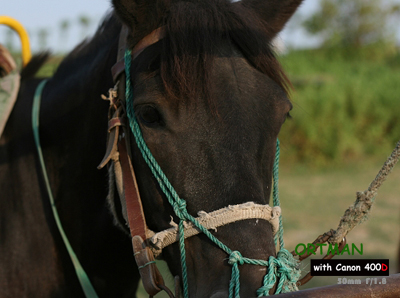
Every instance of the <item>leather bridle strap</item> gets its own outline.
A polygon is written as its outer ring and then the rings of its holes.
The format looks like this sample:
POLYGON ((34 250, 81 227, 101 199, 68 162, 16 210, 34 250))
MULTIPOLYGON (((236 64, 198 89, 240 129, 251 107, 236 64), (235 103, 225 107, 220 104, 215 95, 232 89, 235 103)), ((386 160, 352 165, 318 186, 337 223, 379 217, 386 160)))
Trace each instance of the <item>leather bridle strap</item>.
POLYGON ((162 290, 166 290, 173 298, 173 294, 165 286, 163 278, 155 264, 155 260, 152 252, 145 242, 147 228, 142 205, 134 172, 131 161, 126 149, 125 138, 122 138, 118 146, 119 154, 121 163, 123 183, 126 204, 127 214, 129 222, 130 232, 132 236, 132 243, 135 259, 142 278, 143 285, 149 295, 153 296, 162 290))
MULTIPOLYGON (((146 242, 149 230, 147 227, 135 174, 130 155, 129 128, 126 124, 125 99, 125 72, 124 55, 126 48, 126 42, 129 30, 124 24, 120 34, 117 62, 112 68, 112 73, 115 85, 114 89, 110 91, 110 96, 106 99, 110 99, 109 128, 109 132, 107 150, 106 155, 98 168, 104 167, 112 158, 114 165, 116 179, 122 180, 122 190, 120 186, 118 190, 122 199, 125 199, 127 212, 127 217, 131 235, 134 254, 137 265, 142 278, 143 286, 150 296, 153 296, 162 290, 166 291, 170 297, 174 297, 172 293, 165 285, 162 277, 156 265, 152 251, 147 247, 146 242), (121 133, 120 125, 124 133, 121 133), (122 175, 122 179, 117 177, 122 175)), ((132 51, 133 60, 145 49, 149 46, 157 42, 164 37, 164 33, 163 26, 155 30, 138 42, 132 51)))
MULTIPOLYGON (((147 239, 146 231, 148 230, 145 219, 141 199, 136 180, 134 169, 129 156, 130 152, 130 147, 129 138, 130 132, 127 125, 123 126, 124 134, 118 144, 118 149, 120 157, 122 171, 124 190, 128 220, 132 237, 137 235, 141 236, 143 240, 147 239)), ((126 104, 125 99, 125 68, 126 67, 121 67, 121 63, 124 66, 123 59, 127 45, 126 46, 126 41, 129 31, 128 27, 123 25, 120 35, 117 62, 112 68, 112 72, 116 84, 118 81, 118 95, 120 103, 124 108, 126 104)), ((159 27, 139 41, 132 51, 133 59, 134 59, 147 47, 157 42, 164 37, 164 32, 163 27, 159 27)), ((123 118, 123 122, 126 122, 126 117, 123 118)))
MULTIPOLYGON (((165 35, 165 31, 164 27, 159 27, 146 36, 138 42, 135 46, 132 51, 132 60, 136 59, 147 47, 157 42, 162 39, 165 35)), ((120 44, 118 52, 118 58, 116 62, 111 69, 112 75, 115 83, 118 78, 125 70, 124 55, 126 46, 126 40, 128 33, 128 28, 124 25, 121 30, 120 37, 120 44), (125 41, 125 44, 121 45, 121 40, 125 41)))
POLYGON ((142 239, 146 239, 146 224, 141 200, 133 167, 132 166, 131 160, 127 152, 127 146, 124 137, 118 142, 118 148, 121 165, 123 182, 123 187, 126 203, 127 215, 129 222, 129 226, 132 237, 136 236, 140 236, 142 239))

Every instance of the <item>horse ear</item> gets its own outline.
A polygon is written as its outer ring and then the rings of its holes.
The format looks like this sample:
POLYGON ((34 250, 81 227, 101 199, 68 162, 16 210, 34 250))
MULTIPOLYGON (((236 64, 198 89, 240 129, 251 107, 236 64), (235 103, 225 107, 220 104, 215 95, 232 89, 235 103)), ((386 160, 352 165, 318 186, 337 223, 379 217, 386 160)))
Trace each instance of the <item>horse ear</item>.
POLYGON ((128 26, 135 37, 135 40, 139 39, 154 30, 158 27, 162 25, 162 22, 169 6, 169 0, 112 0, 113 5, 117 14, 124 24, 128 26))
POLYGON ((303 1, 304 0, 242 0, 236 4, 241 5, 251 10, 261 17, 261 18, 265 23, 269 34, 271 39, 277 35, 283 28, 287 22, 291 17, 303 1))

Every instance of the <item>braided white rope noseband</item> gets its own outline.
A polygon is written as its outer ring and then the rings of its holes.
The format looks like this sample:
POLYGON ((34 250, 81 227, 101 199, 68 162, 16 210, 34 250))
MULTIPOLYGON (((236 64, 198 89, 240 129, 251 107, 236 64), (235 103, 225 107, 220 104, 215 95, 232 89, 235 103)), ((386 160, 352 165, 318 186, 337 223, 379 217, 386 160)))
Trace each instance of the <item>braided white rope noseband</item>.
MULTIPOLYGON (((279 219, 281 212, 281 208, 278 206, 273 207, 266 205, 255 204, 254 202, 249 202, 237 205, 233 205, 208 213, 199 210, 197 219, 199 223, 207 229, 212 229, 216 231, 218 227, 226 225, 235 222, 248 219, 260 219, 265 220, 271 223, 274 236, 279 229, 279 219)), ((163 249, 179 240, 178 230, 178 226, 172 219, 170 225, 173 227, 157 233, 149 230, 149 246, 153 252, 154 256, 157 257, 161 254, 163 249)), ((184 222, 184 235, 185 239, 201 233, 191 222, 184 222)))

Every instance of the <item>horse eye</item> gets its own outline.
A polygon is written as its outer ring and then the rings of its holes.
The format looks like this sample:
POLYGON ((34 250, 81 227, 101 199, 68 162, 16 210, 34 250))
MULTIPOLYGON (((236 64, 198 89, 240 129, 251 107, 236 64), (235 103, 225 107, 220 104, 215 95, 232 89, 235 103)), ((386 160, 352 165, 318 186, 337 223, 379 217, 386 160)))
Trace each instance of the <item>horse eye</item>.
POLYGON ((162 122, 161 121, 161 116, 157 109, 154 107, 150 105, 145 105, 139 109, 138 114, 140 121, 147 125, 151 125, 162 122))

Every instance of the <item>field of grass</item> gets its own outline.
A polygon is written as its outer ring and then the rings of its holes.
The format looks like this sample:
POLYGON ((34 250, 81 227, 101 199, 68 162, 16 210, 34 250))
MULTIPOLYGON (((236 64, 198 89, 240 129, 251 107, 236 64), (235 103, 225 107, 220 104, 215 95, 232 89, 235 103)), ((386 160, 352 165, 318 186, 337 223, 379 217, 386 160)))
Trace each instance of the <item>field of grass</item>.
POLYGON ((400 52, 394 50, 378 56, 379 52, 363 50, 346 52, 342 51, 324 50, 318 50, 296 51, 281 57, 281 61, 295 88, 291 96, 294 106, 292 113, 293 119, 285 123, 280 137, 290 152, 291 161, 306 163, 313 166, 324 167, 351 161, 361 161, 366 158, 371 158, 377 155, 384 154, 393 147, 400 138, 400 52))
MULTIPOLYGON (((297 243, 311 242, 319 235, 332 228, 336 228, 343 213, 356 199, 355 193, 366 189, 400 138, 400 55, 398 50, 378 48, 356 50, 342 49, 338 51, 326 50, 296 51, 282 57, 281 61, 288 73, 295 87, 292 97, 294 105, 292 113, 293 119, 285 123, 280 136, 282 146, 283 164, 281 179, 281 192, 286 244, 289 250, 293 249, 297 243)), ((398 272, 397 263, 400 235, 400 166, 397 167, 379 191, 369 220, 354 229, 347 238, 348 243, 364 244, 364 255, 358 258, 389 258, 391 273, 398 272)), ((316 277, 304 288, 336 284, 337 277, 316 277)))
MULTIPOLYGON (((353 204, 356 198, 356 192, 366 190, 387 157, 383 155, 380 163, 373 163, 369 162, 344 166, 340 169, 311 171, 287 166, 282 169, 280 181, 281 204, 284 218, 285 238, 287 249, 292 250, 299 243, 311 242, 319 235, 331 229, 336 229, 341 217, 349 206, 353 204)), ((358 246, 363 242, 364 252, 363 256, 355 256, 355 258, 381 258, 390 260, 390 273, 399 272, 397 266, 400 235, 400 165, 391 174, 379 191, 368 221, 358 226, 348 234, 347 243, 354 243, 358 246)), ((336 284, 337 277, 316 277, 305 287, 311 287, 336 284)), ((307 265, 306 270, 310 270, 307 265)))

